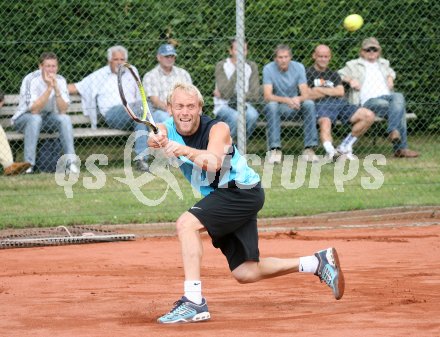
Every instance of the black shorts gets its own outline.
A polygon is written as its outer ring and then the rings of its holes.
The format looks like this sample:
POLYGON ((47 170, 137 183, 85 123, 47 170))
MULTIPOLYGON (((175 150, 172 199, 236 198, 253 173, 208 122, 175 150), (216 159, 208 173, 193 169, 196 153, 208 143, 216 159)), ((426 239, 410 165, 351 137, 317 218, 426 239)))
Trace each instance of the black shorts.
POLYGON ((257 213, 263 207, 265 195, 259 182, 255 187, 249 189, 233 188, 219 188, 198 202, 192 207, 188 211, 196 217, 204 226, 207 230, 212 240, 213 246, 220 249, 227 259, 231 271, 246 261, 259 261, 258 237, 257 224, 257 213))

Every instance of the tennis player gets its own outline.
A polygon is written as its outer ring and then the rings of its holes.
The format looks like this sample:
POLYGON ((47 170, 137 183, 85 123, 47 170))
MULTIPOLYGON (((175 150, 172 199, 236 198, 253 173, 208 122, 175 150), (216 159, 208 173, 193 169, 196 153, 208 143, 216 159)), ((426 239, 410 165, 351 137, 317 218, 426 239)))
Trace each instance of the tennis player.
POLYGON ((180 168, 183 174, 204 197, 177 219, 176 228, 181 247, 185 279, 184 284, 184 295, 176 302, 170 312, 157 319, 159 323, 179 323, 203 321, 210 319, 207 303, 202 294, 201 269, 202 250, 201 232, 207 231, 215 247, 220 249, 227 259, 232 274, 239 283, 250 283, 291 273, 298 272, 314 273, 331 288, 335 298, 340 299, 344 292, 344 280, 336 250, 331 248, 320 251, 313 255, 296 258, 283 259, 271 257, 260 259, 258 246, 257 213, 263 206, 265 198, 259 175, 249 167, 232 142, 228 125, 202 114, 204 100, 199 90, 192 84, 177 83, 169 94, 167 104, 172 117, 159 126, 161 134, 157 135, 151 134, 148 140, 149 146, 156 148, 163 148, 168 156, 178 157, 182 162, 180 168))

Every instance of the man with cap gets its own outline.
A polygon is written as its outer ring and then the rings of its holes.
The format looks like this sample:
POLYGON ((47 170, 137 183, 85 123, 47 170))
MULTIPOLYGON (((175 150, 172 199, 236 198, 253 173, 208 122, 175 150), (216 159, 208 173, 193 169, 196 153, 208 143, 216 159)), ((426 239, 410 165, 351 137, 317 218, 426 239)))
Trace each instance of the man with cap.
POLYGON ((381 47, 377 39, 373 37, 369 37, 362 42, 359 58, 347 62, 344 68, 338 71, 343 81, 349 85, 349 101, 354 104, 360 105, 371 110, 377 115, 388 119, 388 137, 393 144, 394 156, 398 158, 411 158, 418 157, 418 153, 409 149, 407 143, 406 106, 403 94, 393 91, 394 87, 395 72, 390 66, 390 62, 381 57, 381 47))
POLYGON ((175 48, 172 44, 162 44, 159 48, 157 54, 158 65, 150 71, 145 74, 143 78, 143 84, 153 107, 153 117, 156 123, 160 123, 169 117, 169 113, 167 111, 167 97, 169 92, 173 87, 175 83, 185 83, 192 84, 192 80, 190 74, 185 70, 174 65, 175 63, 177 54, 175 48))

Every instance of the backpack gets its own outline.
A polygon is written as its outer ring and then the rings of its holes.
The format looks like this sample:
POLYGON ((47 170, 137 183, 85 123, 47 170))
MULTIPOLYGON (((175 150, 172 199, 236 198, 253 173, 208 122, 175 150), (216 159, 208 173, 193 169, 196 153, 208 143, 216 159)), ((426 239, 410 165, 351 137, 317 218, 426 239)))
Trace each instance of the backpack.
POLYGON ((58 160, 62 154, 62 148, 61 141, 57 138, 47 138, 49 139, 44 139, 39 142, 35 167, 36 170, 42 172, 47 172, 52 173, 56 172, 56 166, 58 160))

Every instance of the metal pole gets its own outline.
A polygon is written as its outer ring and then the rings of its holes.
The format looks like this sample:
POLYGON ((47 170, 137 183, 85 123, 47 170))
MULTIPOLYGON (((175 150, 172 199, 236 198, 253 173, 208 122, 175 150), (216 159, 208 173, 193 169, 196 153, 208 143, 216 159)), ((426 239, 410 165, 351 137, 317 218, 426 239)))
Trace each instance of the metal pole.
POLYGON ((245 154, 246 152, 246 128, 245 105, 245 81, 244 77, 245 73, 244 71, 245 65, 245 29, 244 16, 245 0, 236 0, 236 31, 237 53, 237 88, 236 86, 237 94, 237 110, 239 114, 237 126, 237 145, 240 153, 245 154))

